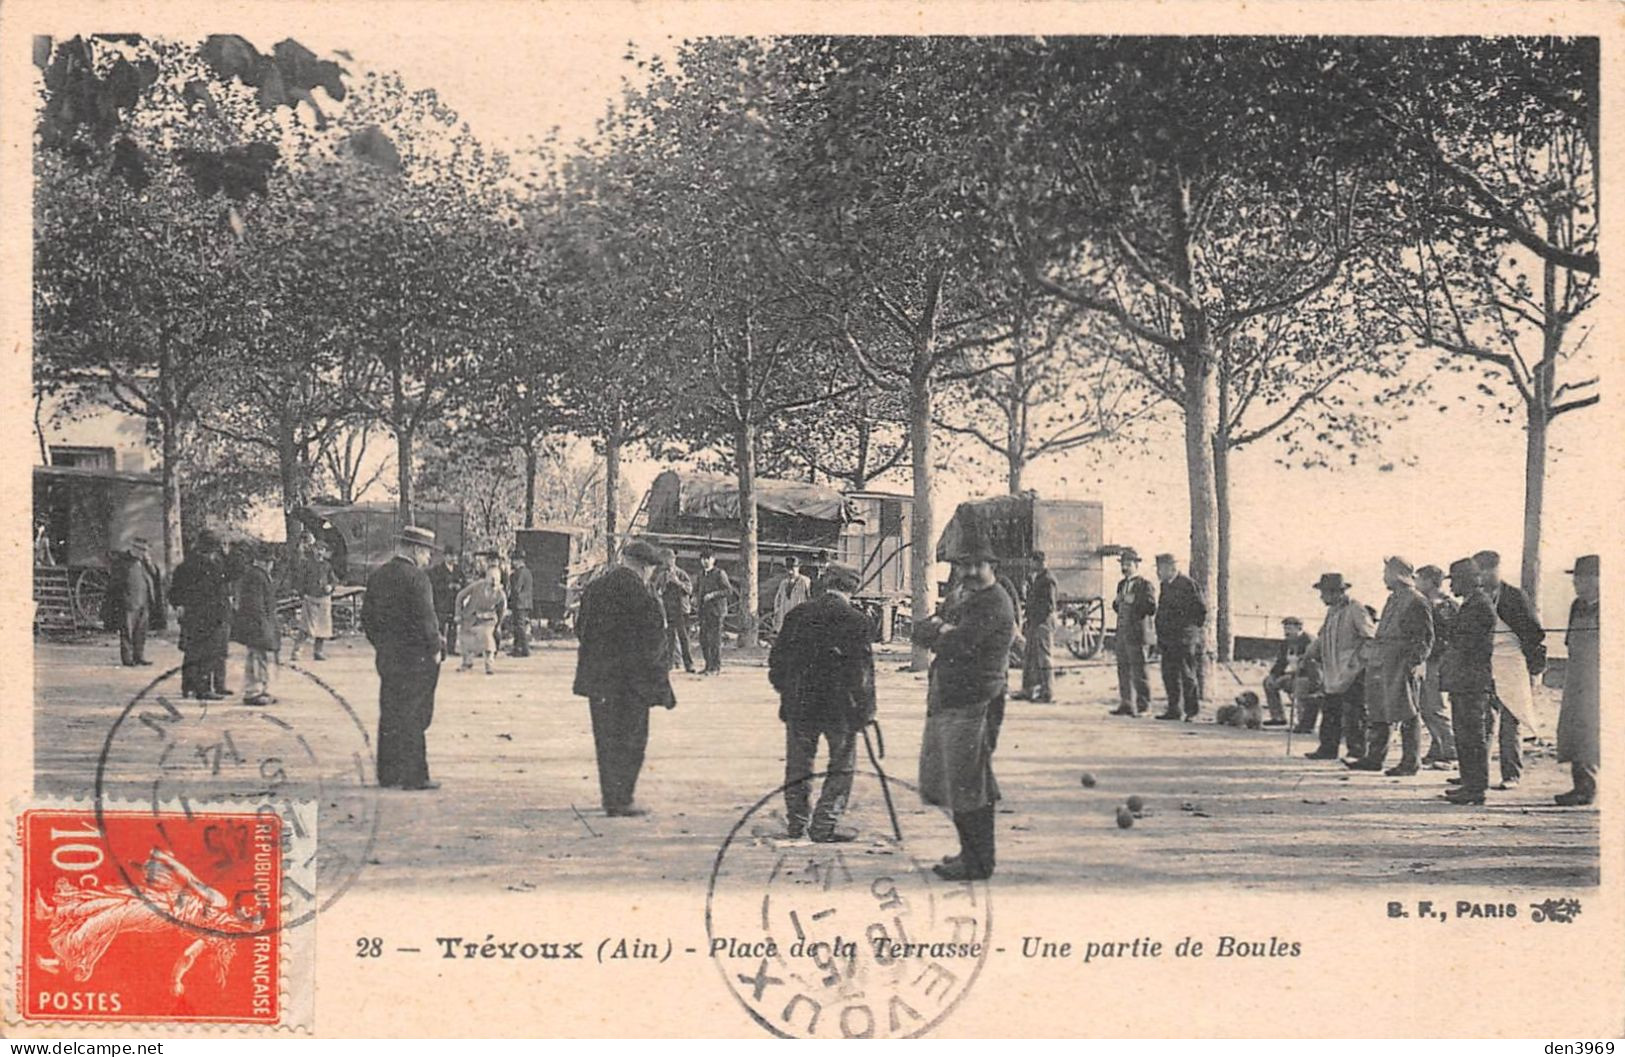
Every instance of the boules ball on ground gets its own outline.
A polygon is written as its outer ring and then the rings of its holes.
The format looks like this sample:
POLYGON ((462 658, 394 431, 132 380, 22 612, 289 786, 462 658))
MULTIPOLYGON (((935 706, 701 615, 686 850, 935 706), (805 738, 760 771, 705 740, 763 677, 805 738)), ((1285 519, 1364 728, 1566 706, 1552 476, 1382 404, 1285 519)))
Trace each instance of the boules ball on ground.
POLYGON ((1132 795, 1127 798, 1126 803, 1128 810, 1138 817, 1144 809, 1144 801, 1142 797, 1138 795, 1132 795))
POLYGON ((1090 773, 1086 772, 1082 774, 1081 781, 1082 786, 1086 788, 1093 788, 1096 784, 1096 778, 1090 773))
POLYGON ((1126 807, 1119 807, 1116 811, 1116 822, 1119 828, 1126 829, 1132 827, 1134 823, 1134 817, 1130 810, 1126 807))

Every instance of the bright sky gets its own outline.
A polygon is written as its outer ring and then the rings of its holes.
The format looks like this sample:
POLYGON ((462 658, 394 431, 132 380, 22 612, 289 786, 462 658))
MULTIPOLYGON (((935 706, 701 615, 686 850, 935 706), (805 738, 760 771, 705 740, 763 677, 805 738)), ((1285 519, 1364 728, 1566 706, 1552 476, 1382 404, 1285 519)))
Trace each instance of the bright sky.
MULTIPOLYGON (((1521 538, 1523 431, 1472 413, 1417 410, 1414 421, 1398 424, 1384 449, 1354 469, 1331 471, 1286 470, 1274 464, 1266 441, 1234 458, 1236 612, 1278 615, 1291 608, 1316 621, 1318 604, 1308 585, 1321 568, 1343 571, 1364 601, 1381 601, 1380 564, 1386 554, 1399 553, 1415 562, 1440 564, 1485 547, 1503 552, 1507 578, 1515 580, 1521 538), (1391 473, 1375 469, 1379 463, 1394 463, 1391 473)), ((412 86, 432 86, 490 142, 515 147, 557 125, 567 141, 588 134, 627 70, 628 26, 591 18, 449 20, 451 8, 436 8, 427 32, 390 30, 371 24, 293 30, 293 35, 320 53, 346 49, 362 64, 398 69, 412 86)), ((1078 452, 1032 468, 1028 483, 1042 494, 1104 500, 1107 540, 1135 545, 1142 553, 1188 551, 1185 477, 1179 436, 1170 430, 1166 439, 1137 454, 1078 452)), ((1619 421, 1606 403, 1557 422, 1548 486, 1542 614, 1553 625, 1567 612, 1568 583, 1560 574, 1575 554, 1597 550, 1623 512, 1616 489, 1598 492, 1594 469, 1618 462, 1619 421)), ((641 54, 672 52, 676 39, 650 8, 648 22, 634 29, 641 54)), ((944 482, 939 525, 957 499, 1002 489, 998 478, 944 482)), ((635 463, 628 474, 635 487, 644 488, 660 467, 635 463)), ((265 49, 289 32, 280 28, 249 36, 265 49)), ((1239 632, 1265 630, 1242 621, 1239 632)))

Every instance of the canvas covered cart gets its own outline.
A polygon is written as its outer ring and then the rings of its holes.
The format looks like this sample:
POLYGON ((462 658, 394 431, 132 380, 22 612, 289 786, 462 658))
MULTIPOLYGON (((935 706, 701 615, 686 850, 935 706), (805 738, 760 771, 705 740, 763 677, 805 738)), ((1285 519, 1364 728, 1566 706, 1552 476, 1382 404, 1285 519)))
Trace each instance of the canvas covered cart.
POLYGON ((163 506, 160 480, 154 475, 77 467, 33 467, 34 548, 34 592, 37 626, 73 631, 101 627, 101 607, 108 588, 108 571, 113 553, 127 549, 134 538, 147 539, 155 561, 163 562, 163 506))
POLYGON ((1075 658, 1088 659, 1099 653, 1106 635, 1106 609, 1103 558, 1116 550, 1102 545, 1103 505, 1098 501, 1044 499, 1030 492, 961 502, 938 540, 936 559, 945 562, 972 534, 982 533, 998 559, 998 567, 1023 593, 1033 574, 1032 552, 1041 550, 1059 586, 1056 638, 1075 658))

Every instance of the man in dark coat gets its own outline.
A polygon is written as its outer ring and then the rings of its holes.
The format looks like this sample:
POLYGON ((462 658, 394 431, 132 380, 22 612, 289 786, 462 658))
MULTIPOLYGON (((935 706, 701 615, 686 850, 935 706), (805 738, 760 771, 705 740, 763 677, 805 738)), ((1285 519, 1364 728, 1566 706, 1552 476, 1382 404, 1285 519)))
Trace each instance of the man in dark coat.
POLYGON ((716 565, 712 552, 706 551, 701 554, 702 572, 695 590, 699 607, 700 639, 704 663, 704 674, 718 674, 722 669, 721 651, 722 635, 732 590, 732 585, 726 573, 716 565))
POLYGON ((680 662, 685 672, 694 673, 694 667, 689 636, 688 621, 694 585, 687 572, 679 567, 675 553, 671 548, 659 548, 662 567, 655 578, 667 626, 667 650, 672 668, 680 662))
POLYGON ((1059 594, 1059 585, 1054 575, 1046 568, 1046 556, 1042 550, 1034 550, 1031 556, 1034 567, 1034 575, 1028 590, 1025 604, 1023 630, 1025 641, 1022 688, 1014 697, 1019 700, 1049 702, 1053 700, 1052 656, 1056 608, 1059 594))
POLYGON ((430 780, 427 763, 425 734, 432 721, 443 645, 430 581, 425 569, 436 540, 432 530, 406 525, 397 536, 395 556, 369 576, 361 614, 363 631, 375 650, 375 666, 380 678, 377 783, 382 787, 413 790, 436 789, 439 784, 430 780))
POLYGON ((1155 630, 1161 653, 1161 672, 1168 700, 1167 710, 1155 717, 1162 720, 1194 720, 1200 709, 1199 675, 1203 649, 1203 628, 1207 613, 1206 604, 1196 583, 1179 571, 1177 561, 1171 553, 1156 556, 1157 573, 1162 586, 1155 617, 1155 630))
POLYGON ((1494 683, 1486 722, 1493 737, 1496 716, 1500 716, 1499 749, 1501 782, 1498 788, 1511 789, 1519 786, 1522 769, 1522 727, 1533 722, 1532 678, 1540 676, 1546 666, 1545 634, 1531 601, 1521 589, 1501 580, 1498 553, 1486 550, 1472 556, 1480 571, 1481 583, 1494 608, 1497 618, 1494 656, 1492 660, 1494 683))
POLYGON ((1138 574, 1140 556, 1133 548, 1125 548, 1119 555, 1122 578, 1117 586, 1112 606, 1117 618, 1114 649, 1117 662, 1119 705, 1111 714, 1132 717, 1145 713, 1150 709, 1151 693, 1146 671, 1147 629, 1146 621, 1155 615, 1157 607, 1154 587, 1148 579, 1138 574))
POLYGON ((1421 762, 1423 766, 1441 770, 1453 769, 1457 756, 1452 727, 1439 683, 1439 667, 1448 644, 1448 637, 1458 606, 1443 588, 1444 571, 1433 565, 1425 565, 1416 571, 1417 588, 1429 602, 1434 626, 1434 644, 1426 663, 1422 690, 1421 719, 1430 736, 1430 747, 1421 762))
POLYGON ((580 599, 577 626, 579 646, 573 693, 588 699, 598 766, 602 805, 609 817, 637 817, 648 813, 634 802, 635 787, 645 758, 649 729, 649 710, 653 707, 675 708, 665 650, 666 630, 662 610, 648 586, 659 563, 659 552, 647 541, 635 540, 622 549, 619 564, 590 583, 580 599))
POLYGON ((148 629, 164 627, 163 607, 158 575, 147 556, 147 540, 138 537, 131 541, 127 550, 114 555, 109 568, 109 584, 101 612, 105 628, 118 631, 121 664, 125 666, 145 666, 153 663, 143 656, 148 629))
POLYGON ((805 834, 817 842, 843 842, 855 839, 856 831, 838 825, 852 787, 856 744, 859 733, 875 716, 873 627, 866 616, 850 604, 850 596, 860 582, 856 569, 836 563, 825 569, 823 595, 789 610, 769 654, 769 680, 781 697, 779 716, 786 725, 785 796, 789 838, 797 839, 805 834), (828 744, 828 767, 816 808, 808 813, 813 766, 821 737, 828 744))
POLYGON ((1386 558, 1382 577, 1389 592, 1366 654, 1366 735, 1363 755, 1346 763, 1352 770, 1382 771, 1394 725, 1400 726, 1402 749, 1401 763, 1385 772, 1389 776, 1411 776, 1419 772, 1420 710, 1425 663, 1434 641, 1431 607, 1414 585, 1414 566, 1400 556, 1386 558))
POLYGON ((171 600, 180 613, 180 645, 184 655, 182 670, 182 696, 216 701, 226 696, 223 675, 232 611, 225 557, 213 532, 205 530, 198 533, 188 554, 175 571, 171 587, 171 600))
POLYGON ((1473 559, 1463 558, 1452 563, 1449 569, 1450 590, 1463 602, 1453 621, 1447 649, 1440 666, 1440 688, 1448 695, 1460 769, 1459 787, 1445 794, 1445 799, 1457 804, 1474 805, 1483 804, 1488 783, 1488 729, 1485 716, 1493 685, 1491 664, 1496 618, 1493 605, 1480 583, 1481 573, 1473 559))
POLYGON ((1557 733, 1557 760, 1571 765, 1572 789, 1554 796, 1555 803, 1562 807, 1590 805, 1595 799, 1600 762, 1600 555, 1592 554, 1579 557, 1568 573, 1573 576, 1576 597, 1571 605, 1565 641, 1569 649, 1557 733))
POLYGON ((524 554, 516 550, 511 555, 512 571, 510 576, 508 597, 513 631, 513 639, 510 655, 516 657, 530 657, 529 638, 529 624, 534 608, 534 576, 528 565, 524 554))
POLYGON ((258 544, 252 560, 238 580, 236 606, 231 627, 231 640, 245 646, 243 700, 246 705, 261 706, 276 703, 269 692, 272 659, 280 649, 280 629, 276 607, 276 593, 269 573, 273 557, 268 545, 258 544))
POLYGON ((432 565, 427 574, 430 580, 434 609, 443 643, 455 643, 456 632, 455 621, 455 600, 464 584, 458 569, 453 564, 449 553, 441 552, 437 561, 432 565))
POLYGON ((949 880, 984 879, 992 875, 996 861, 994 811, 1000 793, 991 765, 1004 710, 1008 673, 1008 656, 1015 632, 1015 609, 994 576, 994 554, 986 539, 973 539, 958 553, 951 556, 956 584, 938 614, 916 626, 914 640, 935 652, 929 676, 926 726, 922 741, 919 785, 923 801, 949 810, 959 833, 960 853, 933 868, 938 875, 949 880))

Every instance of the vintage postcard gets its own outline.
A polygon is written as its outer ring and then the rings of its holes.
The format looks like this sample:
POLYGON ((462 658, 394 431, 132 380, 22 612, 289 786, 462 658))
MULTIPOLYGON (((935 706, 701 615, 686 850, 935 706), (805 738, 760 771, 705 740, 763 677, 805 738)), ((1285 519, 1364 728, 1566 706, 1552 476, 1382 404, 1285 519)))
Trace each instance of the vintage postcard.
POLYGON ((675 1037, 1529 1037, 1581 1044, 1625 1033, 1624 726, 1601 700, 1625 675, 1601 628, 1622 525, 1619 291, 1600 261, 1617 243, 1623 24, 1606 3, 619 2, 20 3, 0 8, 0 312, 6 345, 0 531, 15 557, 2 581, 3 1035, 20 1038, 675 1037))

